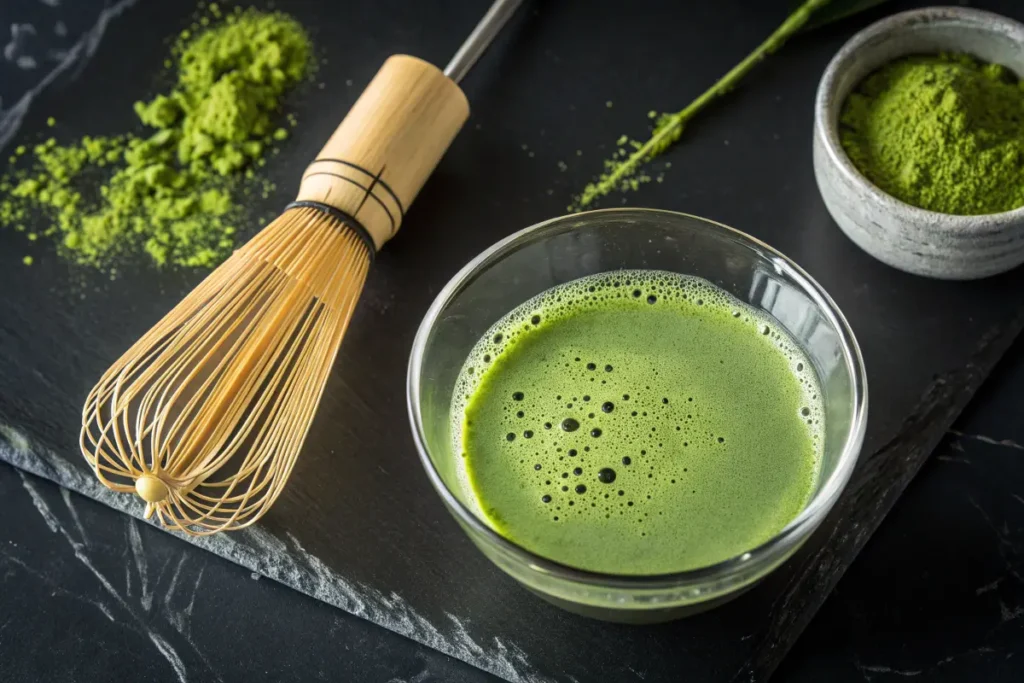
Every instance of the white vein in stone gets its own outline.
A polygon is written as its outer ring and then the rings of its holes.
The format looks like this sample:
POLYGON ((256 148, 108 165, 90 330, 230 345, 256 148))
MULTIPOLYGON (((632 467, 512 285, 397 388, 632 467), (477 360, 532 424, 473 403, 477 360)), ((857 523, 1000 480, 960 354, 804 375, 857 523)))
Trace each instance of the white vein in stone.
POLYGON ((126 522, 126 533, 136 569, 140 582, 140 602, 145 610, 149 611, 152 607, 153 595, 149 588, 148 573, 148 565, 146 556, 135 518, 127 517, 126 522))
POLYGON ((41 495, 35 487, 29 483, 28 479, 23 472, 18 471, 23 486, 29 495, 34 505, 51 532, 56 533, 59 531, 66 534, 59 521, 42 498, 41 495))
POLYGON ((971 439, 977 441, 991 445, 1006 447, 1016 450, 1024 450, 1024 445, 1016 442, 1010 439, 997 439, 989 436, 977 434, 970 434, 955 430, 949 430, 948 433, 961 438, 971 439))
POLYGON ((78 64, 78 70, 72 77, 78 74, 94 53, 110 22, 137 2, 137 0, 121 0, 102 11, 93 27, 72 47, 68 51, 67 56, 42 78, 39 83, 28 91, 7 111, 0 110, 0 150, 4 147, 16 134, 36 97, 41 93, 59 77, 78 64))
POLYGON ((182 552, 177 563, 168 585, 164 591, 163 600, 165 607, 169 610, 171 609, 170 602, 173 597, 182 568, 186 562, 187 558, 186 554, 182 552))
MULTIPOLYGON (((159 651, 171 665, 180 681, 186 681, 184 665, 181 659, 171 645, 151 628, 147 621, 142 619, 132 608, 107 579, 94 565, 84 551, 84 545, 71 537, 64 527, 57 523, 56 528, 70 545, 76 558, 93 574, 103 587, 137 623, 147 634, 157 647, 159 651)), ((56 523, 56 518, 35 486, 24 473, 18 470, 23 486, 29 494, 44 519, 53 519, 56 523)))
POLYGON ((89 546, 88 536, 78 514, 76 507, 72 501, 71 492, 64 487, 60 487, 60 491, 63 501, 71 516, 81 536, 83 545, 89 546))
POLYGON ((94 606, 112 622, 116 622, 115 617, 105 603, 99 600, 94 600, 82 595, 76 594, 66 589, 44 573, 33 568, 24 561, 0 548, 0 557, 18 566, 25 572, 34 576, 52 589, 54 595, 61 595, 94 606))
POLYGON ((895 669, 890 667, 878 665, 866 665, 856 664, 857 667, 865 677, 865 680, 872 680, 868 674, 889 674, 907 677, 913 677, 921 675, 924 671, 920 670, 907 670, 895 669))
POLYGON ((177 676, 180 683, 187 683, 188 678, 186 669, 184 664, 172 646, 164 639, 155 632, 151 631, 147 634, 156 647, 171 665, 177 676))
POLYGON ((1017 619, 1024 615, 1024 607, 1018 606, 1012 608, 1001 602, 999 603, 1000 611, 1000 615, 1001 623, 1006 623, 1017 619))
POLYGON ((94 604, 95 604, 98 609, 107 617, 110 622, 116 622, 115 616, 113 614, 105 604, 97 600, 94 604))

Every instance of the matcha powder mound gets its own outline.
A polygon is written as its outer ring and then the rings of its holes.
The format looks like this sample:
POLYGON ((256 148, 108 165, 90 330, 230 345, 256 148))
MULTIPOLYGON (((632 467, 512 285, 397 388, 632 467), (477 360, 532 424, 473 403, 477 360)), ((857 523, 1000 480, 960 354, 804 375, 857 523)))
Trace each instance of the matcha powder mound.
POLYGON ((1024 84, 1007 69, 999 65, 982 63, 965 54, 909 57, 892 62, 870 75, 845 101, 840 117, 842 144, 855 166, 878 187, 900 200, 928 210, 950 214, 967 215, 1003 212, 1024 206, 1024 84))
POLYGON ((306 77, 312 66, 311 44, 303 28, 288 15, 240 9, 225 14, 214 4, 200 20, 178 37, 167 66, 176 66, 177 82, 170 92, 134 105, 139 120, 152 131, 146 136, 87 137, 66 146, 52 138, 30 149, 18 147, 10 160, 19 167, 0 181, 0 224, 37 236, 28 226, 30 218, 43 214, 41 234, 57 241, 59 253, 77 264, 109 269, 119 257, 142 252, 156 264, 194 267, 215 266, 232 251, 237 224, 246 217, 240 204, 246 193, 269 190, 268 184, 256 181, 254 169, 262 166, 274 143, 287 137, 287 129, 274 126, 283 94, 306 77))

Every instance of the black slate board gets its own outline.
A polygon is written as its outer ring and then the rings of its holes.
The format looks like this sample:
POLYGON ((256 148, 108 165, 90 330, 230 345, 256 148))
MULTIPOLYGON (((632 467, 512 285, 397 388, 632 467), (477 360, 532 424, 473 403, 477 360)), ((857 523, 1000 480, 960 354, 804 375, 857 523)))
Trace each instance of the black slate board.
POLYGON ((463 662, 304 595, 198 548, 193 548, 147 524, 0 462, 0 515, 19 522, 0 527, 0 681, 24 683, 228 683, 338 681, 358 683, 501 683, 499 679, 463 662))
MULTIPOLYGON (((199 543, 246 566, 513 681, 674 679, 759 680, 766 678, 1024 322, 1023 271, 976 283, 941 283, 901 274, 868 258, 835 229, 817 194, 810 165, 811 104, 818 77, 835 49, 878 11, 802 36, 760 67, 752 79, 691 126, 664 179, 620 200, 704 215, 753 233, 799 261, 834 297, 858 334, 868 366, 871 410, 864 457, 844 498, 814 538, 793 560, 745 597, 719 610, 676 624, 639 628, 606 625, 566 614, 527 594, 479 555, 444 510, 421 472, 405 422, 404 365, 420 315, 453 272, 481 249, 518 228, 562 212, 569 194, 590 178, 620 133, 642 134, 647 109, 680 107, 726 70, 779 23, 789 4, 722 0, 695 8, 682 3, 552 2, 527 6, 465 84, 475 114, 374 268, 305 449, 286 492, 261 526, 199 543)), ((38 244, 35 266, 20 265, 28 243, 12 230, 0 233, 0 457, 137 515, 135 500, 109 495, 91 479, 76 449, 80 402, 98 374, 202 276, 198 273, 157 273, 129 267, 116 282, 69 270, 38 244)), ((487 5, 483 2, 376 2, 335 8, 313 0, 295 0, 282 5, 317 31, 325 89, 309 87, 292 101, 302 130, 269 169, 282 190, 264 208, 286 203, 302 169, 388 53, 405 51, 442 64, 487 5)), ((98 49, 79 77, 60 79, 37 99, 20 135, 26 140, 42 133, 45 116, 58 116, 57 136, 118 131, 131 124, 130 103, 154 90, 166 47, 160 40, 186 23, 187 7, 177 3, 138 2, 111 21, 98 49)), ((1013 0, 982 4, 1007 14, 1024 14, 1013 0)), ((890 12, 912 3, 889 3, 890 12)))

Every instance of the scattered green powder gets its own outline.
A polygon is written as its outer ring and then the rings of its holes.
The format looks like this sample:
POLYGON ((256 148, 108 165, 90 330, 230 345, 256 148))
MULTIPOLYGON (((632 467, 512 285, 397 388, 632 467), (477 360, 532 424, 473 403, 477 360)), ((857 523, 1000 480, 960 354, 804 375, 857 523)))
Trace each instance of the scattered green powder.
MULTIPOLYGON (((647 117, 655 121, 649 139, 641 142, 622 136, 619 140, 616 151, 604 163, 604 170, 594 182, 589 183, 567 208, 571 213, 585 209, 614 191, 637 190, 641 184, 652 180, 652 176, 642 171, 641 167, 661 154, 679 140, 687 123, 711 102, 733 89, 750 70, 767 56, 782 47, 784 43, 806 25, 811 16, 829 4, 829 0, 804 0, 800 6, 763 42, 752 52, 713 85, 683 109, 673 113, 660 114, 652 109, 647 117)), ((610 108, 613 102, 609 101, 605 104, 610 108)))
MULTIPOLYGON (((283 94, 306 76, 313 65, 310 40, 301 26, 286 14, 237 9, 227 14, 212 3, 194 25, 177 37, 169 63, 176 67, 177 82, 170 92, 134 105, 136 116, 152 132, 108 137, 88 137, 63 145, 52 138, 32 148, 28 168, 18 168, 0 180, 0 224, 23 232, 25 221, 42 213, 40 234, 55 239, 61 254, 77 264, 106 268, 119 256, 142 251, 156 264, 196 267, 213 266, 229 254, 235 243, 236 226, 245 216, 240 199, 256 190, 267 196, 272 185, 254 178, 253 169, 262 165, 274 142, 288 138, 287 130, 274 124, 283 94)), ((27 152, 23 146, 16 148, 17 157, 27 152)))
POLYGON ((867 77, 847 99, 841 111, 841 139, 846 152, 860 171, 882 190, 903 201, 928 210, 951 214, 970 215, 1002 212, 1024 206, 1024 82, 1003 66, 983 63, 963 53, 928 56, 914 56, 893 61, 867 77))

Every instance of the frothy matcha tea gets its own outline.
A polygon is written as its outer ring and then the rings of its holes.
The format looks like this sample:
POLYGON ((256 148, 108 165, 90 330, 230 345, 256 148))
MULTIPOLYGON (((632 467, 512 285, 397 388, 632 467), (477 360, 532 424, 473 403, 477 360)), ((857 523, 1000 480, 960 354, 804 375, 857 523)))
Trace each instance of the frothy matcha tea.
POLYGON ((818 470, 823 434, 821 394, 813 367, 798 345, 769 318, 704 280, 660 271, 616 271, 583 278, 549 290, 518 307, 495 324, 472 350, 457 384, 452 410, 456 447, 463 455, 463 476, 481 511, 500 534, 538 554, 579 569, 618 574, 660 574, 703 567, 741 554, 770 539, 801 511, 810 497, 818 470))

